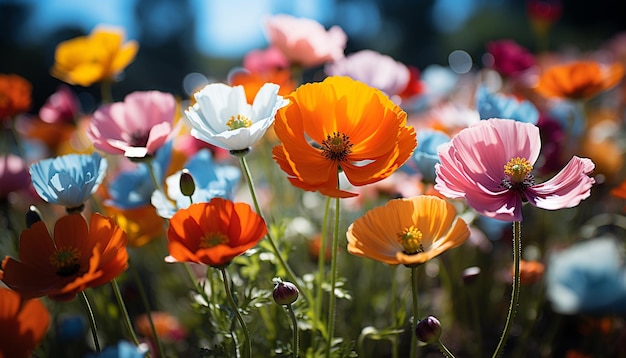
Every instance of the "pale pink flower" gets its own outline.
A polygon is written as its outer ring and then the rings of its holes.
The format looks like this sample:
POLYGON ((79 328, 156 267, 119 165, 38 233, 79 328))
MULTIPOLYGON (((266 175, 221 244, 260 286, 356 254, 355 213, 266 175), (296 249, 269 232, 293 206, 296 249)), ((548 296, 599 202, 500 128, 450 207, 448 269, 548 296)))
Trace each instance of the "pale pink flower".
POLYGON ((344 51, 347 41, 347 36, 343 30, 337 26, 332 26, 328 31, 318 22, 314 20, 305 18, 299 18, 284 14, 279 14, 271 17, 266 21, 265 25, 267 36, 271 46, 274 46, 281 50, 291 63, 304 67, 312 67, 340 59, 344 56, 344 51))
POLYGON ((450 198, 465 198, 467 204, 483 215, 504 221, 522 221, 522 202, 528 202, 537 207, 549 210, 573 207, 590 195, 590 191, 595 180, 587 175, 596 167, 590 159, 574 156, 564 168, 550 180, 540 184, 535 184, 535 179, 531 172, 540 152, 541 144, 538 126, 507 119, 492 118, 478 123, 459 132, 449 143, 442 145, 438 152, 442 163, 436 165, 436 188, 441 194, 450 198))
POLYGON ((148 155, 152 155, 170 139, 175 133, 173 126, 176 110, 176 102, 172 94, 156 91, 149 91, 145 92, 134 92, 126 96, 123 102, 118 102, 101 106, 94 114, 87 134, 96 148, 110 154, 122 154, 130 158, 142 158, 148 155))

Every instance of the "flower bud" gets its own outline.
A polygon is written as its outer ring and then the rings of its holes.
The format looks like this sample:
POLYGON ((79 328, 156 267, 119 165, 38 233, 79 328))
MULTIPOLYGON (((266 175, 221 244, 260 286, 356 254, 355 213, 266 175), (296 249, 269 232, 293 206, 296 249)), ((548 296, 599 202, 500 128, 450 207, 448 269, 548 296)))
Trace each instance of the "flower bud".
POLYGON ((193 178, 191 174, 188 169, 183 169, 181 173, 179 185, 180 185, 180 189, 182 194, 186 196, 192 196, 195 191, 195 183, 193 178))
POLYGON ((427 343, 436 343, 439 339, 441 335, 442 330, 441 325, 438 319, 433 316, 428 316, 428 317, 418 322, 415 333, 417 338, 421 341, 427 343))
POLYGON ((41 216, 41 214, 37 207, 33 205, 31 205, 26 213, 25 217, 26 223, 26 227, 29 228, 37 222, 42 221, 41 216))
POLYGON ((276 303, 282 305, 289 305, 296 301, 299 295, 299 292, 296 286, 292 283, 279 281, 274 288, 273 293, 273 297, 276 303))

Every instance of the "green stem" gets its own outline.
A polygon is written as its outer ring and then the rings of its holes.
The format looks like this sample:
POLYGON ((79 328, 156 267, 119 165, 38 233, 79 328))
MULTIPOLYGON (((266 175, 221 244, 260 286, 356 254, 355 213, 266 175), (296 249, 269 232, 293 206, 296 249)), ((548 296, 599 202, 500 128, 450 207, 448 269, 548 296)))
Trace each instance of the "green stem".
POLYGON ((228 276, 225 267, 220 267, 219 269, 221 272, 224 284, 225 291, 230 305, 237 319, 242 327, 246 342, 245 344, 244 357, 251 358, 252 356, 251 339, 250 341, 249 332, 247 326, 244 320, 239 311, 238 307, 233 298, 228 276))
POLYGON ((337 275, 337 255, 339 231, 340 205, 340 198, 335 198, 335 217, 331 256, 330 280, 331 278, 329 301, 329 307, 327 327, 327 347, 326 353, 327 357, 331 356, 332 343, 334 334, 335 316, 335 308, 336 300, 335 291, 337 275))
POLYGON ((161 190, 161 183, 160 185, 158 178, 157 180, 156 174, 153 167, 153 159, 148 159, 145 163, 148 167, 149 173, 154 186, 155 186, 155 190, 161 190))
POLYGON ((112 94, 112 82, 109 80, 103 80, 100 85, 101 96, 101 100, 103 104, 108 103, 112 103, 113 99, 112 94))
POLYGON ((128 331, 131 336, 132 340, 135 344, 135 345, 139 345, 140 343, 135 332, 127 310, 122 296, 120 290, 119 285, 116 279, 112 279, 111 283, 116 299, 123 317, 124 322, 128 331))
POLYGON ((512 290, 510 303, 506 321, 500 340, 494 353, 492 358, 497 358, 501 356, 514 319, 516 314, 519 299, 520 281, 520 268, 521 246, 521 222, 518 221, 513 223, 513 248, 514 270, 512 290))
POLYGON ((294 358, 298 358, 299 356, 299 332, 297 323, 297 319, 295 313, 291 304, 290 304, 286 306, 290 317, 293 329, 293 356, 294 358))
POLYGON ((156 344, 159 357, 165 357, 164 349, 161 341, 157 333, 151 314, 152 310, 149 303, 144 286, 137 271, 133 265, 132 266, 129 261, 129 267, 134 281, 137 286, 141 301, 144 308, 154 341, 156 344))
POLYGON ((325 339, 327 332, 322 331, 321 326, 321 322, 317 322, 321 317, 321 310, 323 298, 323 284, 325 276, 324 274, 325 270, 326 242, 327 226, 331 197, 327 197, 322 225, 320 240, 320 244, 318 260, 318 273, 317 277, 318 279, 315 296, 313 322, 319 327, 314 327, 314 329, 320 329, 325 339))
MULTIPOLYGON (((269 229, 266 236, 273 250, 281 265, 284 269, 290 281, 298 288, 299 292, 303 295, 305 300, 310 304, 313 302, 307 289, 299 284, 295 274, 291 268, 282 256, 278 247, 273 238, 270 230, 269 229)), ((241 167, 247 180, 248 187, 257 213, 266 221, 259 205, 252 177, 244 154, 240 155, 237 155, 240 160, 241 167)))
POLYGON ((438 339, 437 344, 440 350, 446 357, 451 358, 455 358, 455 357, 447 347, 439 340, 438 339))
POLYGON ((417 324, 419 320, 418 307, 418 287, 417 266, 413 266, 411 269, 411 274, 412 300, 413 312, 412 329, 411 336, 410 357, 415 358, 417 353, 417 341, 416 330, 417 324))
POLYGON ((84 290, 81 293, 81 299, 87 313, 89 323, 92 334, 93 339, 95 348, 97 352, 101 352, 101 350, 97 334, 97 329, 94 315, 91 306, 84 290))
MULTIPOLYGON (((397 316, 398 318, 397 309, 397 281, 396 279, 397 265, 390 265, 391 271, 392 282, 391 293, 392 297, 391 306, 391 311, 393 316, 392 323, 395 330, 399 326, 397 316)), ((395 335, 391 341, 392 347, 392 358, 399 358, 399 336, 395 335)))

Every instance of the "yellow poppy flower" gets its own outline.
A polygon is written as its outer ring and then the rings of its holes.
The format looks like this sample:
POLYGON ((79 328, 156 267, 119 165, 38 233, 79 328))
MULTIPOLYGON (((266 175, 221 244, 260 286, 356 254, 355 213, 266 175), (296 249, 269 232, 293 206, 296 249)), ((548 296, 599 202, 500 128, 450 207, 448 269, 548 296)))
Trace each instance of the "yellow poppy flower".
POLYGON ((456 210, 453 205, 442 199, 435 196, 424 195, 411 198, 390 200, 386 205, 372 209, 351 224, 347 231, 348 250, 351 254, 370 258, 388 264, 401 264, 410 267, 422 264, 449 249, 459 246, 471 235, 467 224, 464 220, 456 216, 456 210))
POLYGON ((124 35, 123 31, 115 28, 97 27, 87 36, 81 36, 62 42, 57 46, 55 54, 55 63, 51 71, 52 76, 73 85, 89 86, 96 82, 111 81, 133 61, 139 47, 137 41, 130 41, 123 43, 124 35))

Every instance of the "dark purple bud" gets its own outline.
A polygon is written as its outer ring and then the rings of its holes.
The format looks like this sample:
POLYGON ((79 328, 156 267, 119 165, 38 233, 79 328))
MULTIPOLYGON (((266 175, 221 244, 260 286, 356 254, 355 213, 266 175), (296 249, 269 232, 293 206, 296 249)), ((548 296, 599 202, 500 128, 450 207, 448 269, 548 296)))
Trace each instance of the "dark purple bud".
POLYGON ((437 342, 441 335, 442 330, 441 325, 438 319, 433 316, 429 316, 424 319, 419 321, 417 325, 415 334, 418 339, 423 342, 432 344, 437 342))
POLYGON ((292 283, 279 281, 274 288, 273 293, 273 297, 276 303, 282 305, 289 305, 296 301, 299 295, 299 292, 296 286, 292 283))

